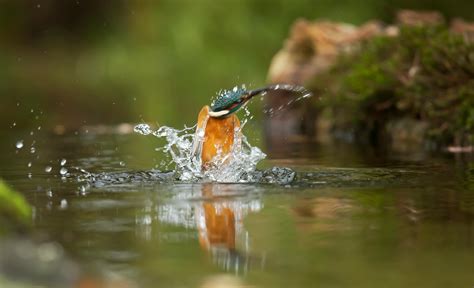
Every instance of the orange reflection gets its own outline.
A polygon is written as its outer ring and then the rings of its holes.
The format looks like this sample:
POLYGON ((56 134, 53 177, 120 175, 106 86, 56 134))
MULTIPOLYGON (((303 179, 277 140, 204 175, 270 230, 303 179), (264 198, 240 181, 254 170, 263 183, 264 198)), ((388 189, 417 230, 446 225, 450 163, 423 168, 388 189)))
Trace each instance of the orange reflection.
POLYGON ((202 187, 202 196, 209 199, 210 201, 203 202, 202 206, 204 213, 204 223, 198 225, 199 241, 202 248, 209 250, 213 247, 224 247, 230 250, 235 250, 236 234, 236 219, 233 207, 231 207, 216 203, 211 201, 215 198, 213 194, 213 184, 204 184, 202 187))

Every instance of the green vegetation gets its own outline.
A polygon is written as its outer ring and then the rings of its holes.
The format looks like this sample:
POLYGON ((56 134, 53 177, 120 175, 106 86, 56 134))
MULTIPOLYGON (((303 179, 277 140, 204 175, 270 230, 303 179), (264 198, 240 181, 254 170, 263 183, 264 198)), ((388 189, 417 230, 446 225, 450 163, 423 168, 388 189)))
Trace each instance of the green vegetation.
POLYGON ((29 225, 31 221, 31 209, 30 205, 26 202, 22 195, 13 190, 9 187, 0 179, 0 235, 16 230, 20 227, 25 227, 29 225))
POLYGON ((473 142, 474 122, 474 45, 465 40, 462 36, 453 34, 444 25, 435 27, 401 27, 398 37, 379 36, 368 41, 354 54, 341 56, 337 64, 329 71, 323 75, 319 75, 311 85, 321 96, 320 107, 327 108, 325 115, 333 122, 334 128, 345 129, 352 128, 372 134, 390 133, 387 125, 390 121, 400 119, 412 119, 407 124, 416 122, 426 123, 425 138, 440 144, 448 144, 467 145, 473 142))

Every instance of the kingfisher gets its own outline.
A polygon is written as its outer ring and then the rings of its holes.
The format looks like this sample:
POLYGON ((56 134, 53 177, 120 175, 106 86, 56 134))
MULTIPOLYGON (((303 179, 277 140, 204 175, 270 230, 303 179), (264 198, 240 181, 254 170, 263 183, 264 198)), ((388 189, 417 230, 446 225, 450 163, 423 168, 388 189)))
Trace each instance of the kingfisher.
POLYGON ((284 90, 301 93, 306 93, 303 97, 310 94, 304 87, 285 84, 279 84, 275 85, 271 85, 261 88, 252 90, 248 90, 244 87, 235 87, 231 90, 225 90, 219 93, 217 98, 213 101, 210 107, 206 105, 200 110, 197 121, 196 134, 201 136, 201 138, 195 137, 193 152, 194 156, 200 153, 202 168, 205 170, 210 168, 214 159, 218 155, 225 161, 229 160, 228 158, 235 144, 239 145, 241 141, 240 122, 235 113, 249 102, 249 100, 258 95, 265 94, 271 90, 284 90))

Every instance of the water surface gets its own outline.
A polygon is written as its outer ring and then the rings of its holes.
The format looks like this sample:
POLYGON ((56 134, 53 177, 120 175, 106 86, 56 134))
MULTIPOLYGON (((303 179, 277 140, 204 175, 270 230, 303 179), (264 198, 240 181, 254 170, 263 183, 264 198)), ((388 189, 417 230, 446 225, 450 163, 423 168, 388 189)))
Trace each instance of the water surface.
POLYGON ((159 166, 164 159, 153 149, 159 146, 158 140, 116 130, 102 133, 91 131, 56 135, 45 132, 32 135, 20 132, 3 137, 1 145, 0 175, 13 187, 24 195, 34 208, 32 239, 56 242, 64 248, 66 257, 77 264, 84 275, 118 279, 144 287, 199 287, 208 283, 224 283, 255 287, 472 287, 474 283, 474 165, 465 157, 449 155, 392 155, 385 157, 370 148, 350 145, 311 143, 292 145, 259 165, 260 170, 277 166, 293 168, 298 173, 293 183, 284 185, 261 183, 245 184, 176 182, 172 181, 117 181, 112 184, 94 185, 76 180, 77 167, 96 173, 124 172, 138 175, 159 166), (22 138, 25 146, 18 150, 14 144, 22 138), (59 172, 62 167, 68 170, 64 176, 59 172))

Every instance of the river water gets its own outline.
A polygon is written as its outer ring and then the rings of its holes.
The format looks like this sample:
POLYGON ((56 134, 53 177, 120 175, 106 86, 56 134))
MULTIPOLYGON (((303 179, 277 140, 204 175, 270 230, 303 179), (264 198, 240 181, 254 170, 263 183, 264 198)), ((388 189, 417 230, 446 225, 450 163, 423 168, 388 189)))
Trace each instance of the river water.
MULTIPOLYGON (((435 155, 420 154, 400 155, 377 152, 370 148, 338 143, 309 143, 294 145, 260 162, 257 168, 264 170, 274 167, 287 167, 297 171, 292 183, 217 183, 185 181, 175 181, 169 175, 158 172, 168 160, 153 150, 161 145, 160 140, 133 133, 128 125, 117 127, 92 127, 59 135, 48 132, 15 132, 3 137, 1 144, 0 176, 12 187, 24 195, 33 208, 33 230, 28 237, 35 241, 49 241, 63 248, 65 257, 77 265, 85 277, 117 281, 126 287, 474 287, 474 163, 465 156, 440 153, 435 155), (94 174, 101 181, 78 180, 79 168, 94 174), (21 139, 23 145, 20 149, 15 146, 21 139)), ((249 139, 263 146, 260 141, 249 139)))

